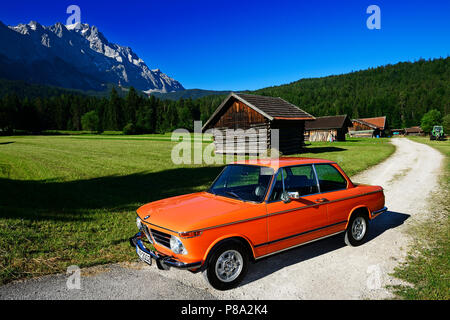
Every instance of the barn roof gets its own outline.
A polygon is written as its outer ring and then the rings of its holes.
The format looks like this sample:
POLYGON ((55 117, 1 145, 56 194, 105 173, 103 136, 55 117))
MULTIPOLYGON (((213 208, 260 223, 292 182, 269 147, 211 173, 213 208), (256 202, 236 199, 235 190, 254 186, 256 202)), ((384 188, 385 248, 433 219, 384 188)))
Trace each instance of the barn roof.
POLYGON ((234 94, 238 97, 245 103, 250 104, 262 111, 274 119, 287 119, 310 120, 315 119, 313 116, 294 105, 288 102, 281 98, 277 97, 262 96, 247 94, 234 94))
POLYGON ((384 130, 386 125, 386 116, 381 117, 367 118, 356 119, 352 121, 358 121, 364 124, 369 124, 375 127, 375 129, 379 129, 384 130))
POLYGON ((415 127, 406 128, 404 129, 406 133, 423 133, 423 131, 420 126, 413 126, 415 127))
POLYGON ((281 98, 277 97, 261 96, 249 94, 235 93, 230 93, 205 124, 203 128, 204 129, 219 115, 221 110, 225 107, 230 99, 234 98, 242 102, 271 121, 276 120, 314 120, 315 117, 281 98))
POLYGON ((335 129, 339 129, 345 127, 351 127, 352 125, 351 121, 350 120, 347 115, 340 115, 336 116, 332 116, 318 117, 315 120, 311 121, 305 122, 305 130, 316 130, 335 129))

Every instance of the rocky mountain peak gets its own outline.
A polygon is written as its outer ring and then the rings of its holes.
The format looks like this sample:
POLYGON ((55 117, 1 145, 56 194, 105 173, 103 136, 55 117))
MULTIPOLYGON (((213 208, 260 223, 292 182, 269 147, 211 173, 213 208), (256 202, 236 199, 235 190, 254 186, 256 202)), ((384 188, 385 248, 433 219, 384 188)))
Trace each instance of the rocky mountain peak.
MULTIPOLYGON (((128 46, 123 46, 109 42, 96 26, 87 24, 65 25, 59 22, 47 27, 40 25, 36 20, 29 23, 6 27, 0 34, 0 55, 4 56, 9 60, 16 61, 21 70, 15 73, 15 78, 19 74, 28 75, 26 80, 33 79, 39 79, 46 84, 51 84, 69 88, 86 89, 101 89, 108 83, 119 84, 126 87, 132 86, 141 91, 162 92, 171 92, 185 89, 180 83, 164 74, 159 69, 151 70, 143 60, 128 46), (54 72, 46 72, 45 76, 37 74, 37 70, 32 67, 37 63, 54 67, 54 72), (79 83, 84 84, 80 88, 79 83)), ((0 27, 4 26, 0 20, 0 27)))

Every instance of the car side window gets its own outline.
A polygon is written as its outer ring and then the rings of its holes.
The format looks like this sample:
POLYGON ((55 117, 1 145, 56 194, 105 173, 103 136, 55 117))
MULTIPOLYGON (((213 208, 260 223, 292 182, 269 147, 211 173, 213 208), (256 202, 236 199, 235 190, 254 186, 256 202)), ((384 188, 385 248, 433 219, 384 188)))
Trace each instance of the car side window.
POLYGON ((321 164, 319 165, 315 165, 315 167, 320 186, 321 192, 327 192, 345 189, 347 186, 347 181, 340 173, 336 168, 331 165, 327 164, 321 164))
POLYGON ((290 167, 286 169, 287 173, 287 176, 285 176, 285 188, 287 192, 298 192, 300 196, 304 196, 312 194, 318 193, 319 191, 317 183, 312 165, 304 165, 302 166, 290 167))
MULTIPOLYGON (((312 165, 301 165, 303 166, 289 167, 283 168, 283 172, 285 189, 288 192, 298 192, 300 196, 305 196, 319 192, 316 179, 312 165)), ((279 172, 269 201, 271 202, 281 200, 281 196, 283 191, 283 184, 281 172, 279 172)))

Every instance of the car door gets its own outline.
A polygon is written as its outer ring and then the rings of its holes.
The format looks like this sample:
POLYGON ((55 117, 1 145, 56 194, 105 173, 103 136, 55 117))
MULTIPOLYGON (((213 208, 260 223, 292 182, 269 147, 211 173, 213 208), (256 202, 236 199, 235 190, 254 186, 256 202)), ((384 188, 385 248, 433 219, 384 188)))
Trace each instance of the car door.
POLYGON ((358 200, 355 196, 356 192, 355 188, 348 189, 348 182, 338 169, 337 165, 329 164, 315 164, 314 167, 319 183, 321 194, 321 198, 327 203, 328 221, 327 225, 329 226, 330 232, 344 231, 350 210, 358 200))
POLYGON ((319 193, 318 182, 312 165, 303 165, 299 166, 285 167, 279 170, 276 178, 274 181, 270 195, 267 201, 268 225, 268 242, 262 245, 267 245, 267 253, 279 251, 313 239, 321 236, 323 227, 327 224, 327 212, 326 203, 321 202, 322 197, 319 193), (288 192, 299 192, 300 199, 292 200, 287 203, 282 200, 283 191, 288 192))

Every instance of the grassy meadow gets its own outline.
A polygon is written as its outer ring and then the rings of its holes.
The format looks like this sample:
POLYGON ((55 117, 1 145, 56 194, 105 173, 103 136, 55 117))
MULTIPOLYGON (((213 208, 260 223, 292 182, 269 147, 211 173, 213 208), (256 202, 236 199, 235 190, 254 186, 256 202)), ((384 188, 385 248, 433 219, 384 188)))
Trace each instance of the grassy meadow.
MULTIPOLYGON (((18 279, 65 271, 68 266, 77 265, 81 267, 136 259, 134 250, 129 246, 128 238, 136 232, 135 209, 148 202, 172 196, 204 190, 221 170, 222 166, 190 165, 174 165, 171 160, 171 152, 176 143, 171 141, 170 135, 153 135, 133 136, 84 134, 86 135, 28 136, 0 137, 0 284, 18 279)), ((323 158, 337 161, 350 176, 380 162, 394 152, 394 147, 385 139, 351 139, 346 142, 312 143, 301 156, 323 158)), ((203 142, 203 148, 210 142, 203 142)), ((197 136, 196 141, 202 140, 197 136)))

